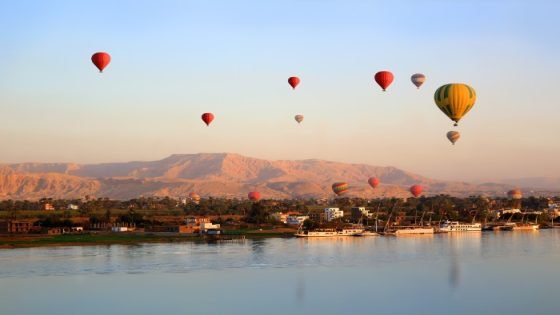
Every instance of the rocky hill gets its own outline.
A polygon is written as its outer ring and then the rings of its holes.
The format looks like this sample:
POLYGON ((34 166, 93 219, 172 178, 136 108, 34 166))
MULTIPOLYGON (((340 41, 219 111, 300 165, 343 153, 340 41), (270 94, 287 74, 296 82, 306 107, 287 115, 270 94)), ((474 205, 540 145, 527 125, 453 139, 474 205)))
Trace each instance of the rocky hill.
POLYGON ((181 197, 193 191, 203 196, 245 197, 247 192, 253 190, 259 190, 264 198, 276 198, 313 197, 317 198, 332 197, 331 184, 337 181, 344 181, 350 184, 349 196, 373 197, 386 196, 409 197, 408 186, 419 183, 424 186, 426 194, 447 194, 462 196, 482 194, 503 196, 505 191, 513 187, 503 184, 474 184, 436 180, 404 171, 394 167, 383 167, 360 164, 341 163, 321 160, 273 161, 252 158, 230 153, 214 154, 178 154, 156 161, 138 161, 122 163, 87 164, 63 163, 28 163, 0 165, 0 199, 36 199, 44 197, 63 198, 78 198, 88 195, 118 199, 129 199, 144 195, 181 197), (367 185, 367 179, 372 176, 379 177, 382 184, 374 190, 367 185))

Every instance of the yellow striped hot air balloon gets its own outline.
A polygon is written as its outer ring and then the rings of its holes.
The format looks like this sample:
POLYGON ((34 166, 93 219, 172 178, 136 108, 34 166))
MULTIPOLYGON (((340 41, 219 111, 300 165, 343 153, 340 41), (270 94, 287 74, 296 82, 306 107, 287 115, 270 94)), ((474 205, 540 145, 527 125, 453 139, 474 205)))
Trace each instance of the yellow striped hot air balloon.
POLYGON ((332 184, 332 189, 335 194, 339 196, 347 192, 349 188, 348 184, 345 182, 337 182, 332 184))
POLYGON ((454 121, 456 126, 461 118, 473 107, 476 101, 476 93, 474 89, 466 84, 455 83, 453 84, 446 84, 437 89, 434 95, 434 99, 436 104, 442 112, 444 112, 450 119, 454 121))

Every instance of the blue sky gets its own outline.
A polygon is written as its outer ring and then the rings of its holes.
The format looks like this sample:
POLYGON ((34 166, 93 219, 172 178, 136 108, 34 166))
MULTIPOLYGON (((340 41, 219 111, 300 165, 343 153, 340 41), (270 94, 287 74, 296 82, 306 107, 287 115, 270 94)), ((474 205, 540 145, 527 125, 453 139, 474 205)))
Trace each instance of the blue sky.
POLYGON ((0 20, 2 49, 0 53, 0 162, 78 162, 82 163, 158 159, 174 153, 233 152, 266 159, 298 159, 315 158, 379 165, 392 165, 432 177, 464 180, 560 175, 560 150, 556 137, 560 132, 558 102, 555 97, 560 42, 558 38, 560 5, 552 1, 306 1, 20 1, 1 5, 0 20), (448 82, 466 82, 478 91, 477 105, 460 123, 461 140, 453 148, 444 136, 453 124, 435 107, 432 96, 436 88, 448 82), (391 69, 396 80, 385 94, 372 82, 375 71, 391 69), (95 51, 108 51, 113 59, 103 75, 98 73, 89 60, 95 51), (409 80, 411 73, 422 72, 429 78, 420 91, 415 90, 409 80), (217 116, 213 124, 206 129, 199 116, 208 110, 217 116), (302 84, 293 92, 285 80, 292 75, 301 76, 302 84), (301 126, 292 119, 295 114, 306 115, 301 126))

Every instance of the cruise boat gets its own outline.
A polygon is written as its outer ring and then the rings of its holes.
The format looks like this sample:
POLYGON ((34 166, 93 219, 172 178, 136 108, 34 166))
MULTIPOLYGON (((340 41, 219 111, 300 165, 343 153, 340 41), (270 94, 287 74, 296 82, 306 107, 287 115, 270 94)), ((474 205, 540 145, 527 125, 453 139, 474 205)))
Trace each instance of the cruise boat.
POLYGON ((353 228, 345 228, 337 230, 338 229, 328 228, 316 229, 308 231, 304 230, 298 230, 295 234, 296 237, 329 237, 352 236, 358 236, 359 234, 364 232, 364 228, 351 227, 353 228))
POLYGON ((478 232, 482 231, 482 227, 481 223, 463 223, 456 221, 446 221, 441 224, 439 230, 442 232, 478 232))

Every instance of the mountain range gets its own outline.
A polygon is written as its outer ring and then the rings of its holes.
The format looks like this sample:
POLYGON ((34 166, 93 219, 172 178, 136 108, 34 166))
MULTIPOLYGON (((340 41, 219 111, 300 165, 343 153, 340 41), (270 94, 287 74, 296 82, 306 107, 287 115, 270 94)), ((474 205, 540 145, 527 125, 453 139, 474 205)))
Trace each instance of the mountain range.
POLYGON ((194 191, 203 196, 246 198, 247 192, 257 190, 265 198, 277 199, 288 198, 332 198, 331 183, 343 181, 350 185, 348 197, 409 197, 408 187, 414 184, 422 185, 426 195, 447 194, 458 196, 480 195, 501 196, 515 186, 498 183, 487 183, 475 184, 463 182, 436 180, 401 170, 397 168, 334 162, 315 159, 290 161, 286 160, 272 161, 247 157, 241 155, 228 153, 175 154, 161 160, 118 163, 86 164, 64 163, 25 163, 0 165, 0 199, 7 199, 74 198, 81 198, 87 195, 117 199, 129 199, 141 196, 160 196, 183 197, 194 191), (377 176, 381 181, 381 185, 375 189, 368 186, 367 179, 372 176, 377 176))

